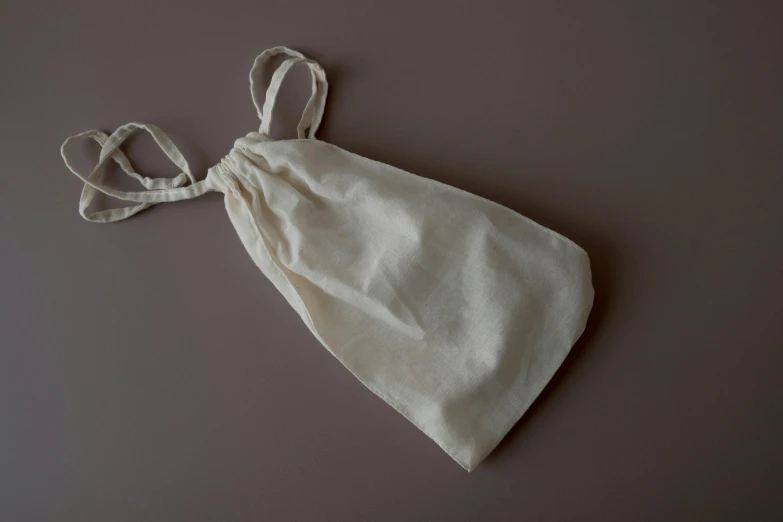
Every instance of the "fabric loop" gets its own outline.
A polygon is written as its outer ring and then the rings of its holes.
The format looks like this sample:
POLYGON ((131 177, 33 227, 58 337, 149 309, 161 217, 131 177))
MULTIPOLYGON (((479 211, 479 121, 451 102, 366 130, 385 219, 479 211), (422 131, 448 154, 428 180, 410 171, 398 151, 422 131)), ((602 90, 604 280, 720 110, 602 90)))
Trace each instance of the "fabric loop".
POLYGON ((273 116, 273 111, 281 85, 288 71, 296 64, 303 63, 307 65, 311 72, 311 95, 303 111, 300 122, 297 127, 297 136, 301 139, 308 138, 313 139, 322 120, 328 88, 325 72, 321 66, 315 61, 307 58, 298 52, 282 46, 266 50, 256 58, 250 72, 251 96, 261 122, 260 133, 269 137, 273 116), (284 54, 291 57, 283 62, 274 73, 266 92, 266 97, 262 107, 256 93, 255 77, 258 71, 270 58, 280 54, 284 54))
POLYGON ((192 198, 212 190, 206 181, 197 182, 191 172, 188 163, 176 146, 162 130, 152 124, 130 123, 120 127, 110 136, 98 130, 91 130, 74 135, 66 139, 61 148, 61 154, 68 169, 85 183, 79 203, 79 211, 84 219, 94 222, 106 223, 126 219, 158 203, 192 198), (151 178, 142 176, 134 171, 129 160, 119 147, 137 129, 142 129, 148 132, 170 160, 183 171, 173 178, 151 178), (77 171, 71 161, 67 149, 72 142, 82 138, 91 138, 102 146, 98 162, 89 175, 85 176, 77 171), (102 167, 109 157, 115 161, 126 174, 140 182, 148 190, 135 192, 123 191, 111 188, 100 182, 102 167), (88 213, 87 209, 99 192, 121 200, 141 203, 137 205, 88 213), (184 186, 189 180, 190 186, 184 186))

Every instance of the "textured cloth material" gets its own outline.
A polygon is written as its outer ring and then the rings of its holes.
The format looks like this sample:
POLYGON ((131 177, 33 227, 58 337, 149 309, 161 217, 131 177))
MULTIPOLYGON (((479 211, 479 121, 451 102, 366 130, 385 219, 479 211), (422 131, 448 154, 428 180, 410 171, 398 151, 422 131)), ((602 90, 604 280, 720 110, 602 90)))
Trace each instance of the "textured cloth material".
POLYGON ((102 223, 124 219, 154 204, 191 198, 210 191, 223 192, 229 217, 252 259, 293 307, 318 340, 366 386, 422 430, 466 470, 474 469, 520 418, 543 389, 583 331, 594 298, 587 253, 571 241, 502 206, 453 187, 376 162, 314 139, 324 111, 327 89, 326 76, 319 64, 284 46, 262 52, 251 69, 251 93, 261 121, 261 128, 236 141, 233 150, 196 183, 183 156, 167 136, 154 125, 126 124, 109 136, 95 130, 72 136, 63 145, 62 154, 68 168, 85 182, 79 209, 85 219, 102 223), (269 137, 272 111, 282 82, 289 68, 302 62, 312 72, 312 91, 297 129, 298 139, 274 140, 269 137), (119 146, 136 129, 146 130, 182 172, 173 178, 147 178, 135 173, 119 146), (98 164, 88 176, 76 172, 65 150, 73 139, 90 137, 103 146, 98 164), (150 190, 130 192, 111 189, 100 182, 101 167, 109 158, 150 190), (253 79, 258 68, 277 53, 289 56, 274 73, 263 106, 259 104, 253 79), (97 191, 138 205, 89 213, 87 209, 97 191))

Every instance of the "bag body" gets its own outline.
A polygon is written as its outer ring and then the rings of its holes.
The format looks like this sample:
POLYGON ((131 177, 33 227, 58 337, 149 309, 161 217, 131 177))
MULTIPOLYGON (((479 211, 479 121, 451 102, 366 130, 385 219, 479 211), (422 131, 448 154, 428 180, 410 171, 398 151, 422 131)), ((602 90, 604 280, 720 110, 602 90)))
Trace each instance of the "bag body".
POLYGON ((498 443, 540 394, 583 330, 594 299, 588 255, 573 242, 500 205, 461 190, 362 157, 313 138, 323 114, 327 87, 322 67, 298 53, 281 47, 262 52, 251 71, 251 91, 262 122, 260 130, 237 140, 232 151, 199 182, 194 181, 185 160, 173 144, 154 125, 128 124, 109 137, 93 130, 68 139, 62 150, 67 165, 86 182, 79 211, 89 220, 107 222, 125 218, 155 203, 189 198, 210 191, 224 192, 227 213, 252 259, 288 301, 322 345, 369 388, 429 436, 465 469, 472 470, 498 443), (313 91, 298 128, 299 139, 270 140, 271 113, 281 84, 288 70, 297 63, 306 63, 313 73, 313 91), (175 178, 151 179, 135 174, 118 146, 136 127, 148 130, 183 172, 175 178), (71 139, 87 135, 103 145, 99 163, 88 177, 77 173, 70 164, 64 149, 71 139), (110 157, 152 191, 119 192, 99 184, 99 167, 110 157), (253 84, 254 71, 270 57, 280 53, 290 56, 273 75, 263 108, 258 105, 253 84), (97 190, 141 205, 86 214, 86 208, 97 190))

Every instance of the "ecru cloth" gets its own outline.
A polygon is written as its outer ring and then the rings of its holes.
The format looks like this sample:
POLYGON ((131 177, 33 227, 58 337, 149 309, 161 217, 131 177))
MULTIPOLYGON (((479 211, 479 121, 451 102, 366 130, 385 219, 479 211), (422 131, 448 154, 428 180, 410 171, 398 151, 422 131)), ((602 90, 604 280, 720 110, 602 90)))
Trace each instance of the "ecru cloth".
POLYGON ((168 137, 155 125, 126 124, 109 136, 93 130, 68 138, 61 149, 67 166, 85 183, 79 208, 83 217, 96 223, 122 220, 154 204, 192 198, 209 191, 223 192, 228 215, 250 256, 301 317, 318 340, 366 386, 423 431, 464 468, 471 471, 492 450, 538 396, 582 332, 594 299, 588 255, 573 242, 498 204, 444 184, 350 153, 314 138, 324 111, 328 83, 321 65, 284 46, 262 52, 251 70, 251 93, 261 121, 261 129, 237 140, 229 154, 197 183, 185 159, 168 137), (300 62, 312 72, 312 93, 297 129, 298 139, 274 140, 268 137, 275 100, 287 71, 300 62), (149 179, 135 173, 119 146, 135 129, 147 130, 182 173, 173 178, 149 179), (80 136, 94 139, 103 146, 97 166, 88 176, 78 173, 68 159, 66 145, 80 136), (110 189, 99 180, 102 165, 110 159, 150 190, 131 192, 110 189), (253 80, 255 70, 275 54, 288 55, 273 76, 262 107, 259 102, 253 80), (96 190, 137 205, 87 213, 96 190))

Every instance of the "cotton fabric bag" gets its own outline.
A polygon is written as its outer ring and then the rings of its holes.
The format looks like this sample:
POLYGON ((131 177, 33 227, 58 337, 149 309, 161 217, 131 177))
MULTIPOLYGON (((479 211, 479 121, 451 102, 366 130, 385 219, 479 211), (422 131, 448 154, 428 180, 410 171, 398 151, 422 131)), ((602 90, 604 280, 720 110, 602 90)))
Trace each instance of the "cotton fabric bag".
POLYGON ((594 299, 588 256, 578 245, 505 207, 453 187, 376 162, 315 139, 327 96, 326 75, 319 64, 290 49, 276 46, 258 56, 251 71, 251 94, 261 121, 261 129, 237 140, 231 151, 198 182, 180 151, 158 127, 130 122, 109 135, 91 130, 68 138, 61 149, 67 167, 85 183, 78 210, 86 220, 105 223, 124 219, 157 203, 189 199, 210 191, 223 192, 229 217, 252 259, 293 307, 318 340, 366 386, 422 430, 466 470, 474 469, 520 418, 543 389, 582 332, 594 299), (283 79, 293 65, 306 64, 312 73, 312 91, 297 129, 298 139, 276 140, 269 138, 273 107, 283 79), (137 128, 148 131, 181 172, 173 178, 146 178, 136 173, 119 146, 137 128), (99 161, 91 174, 83 175, 75 170, 66 152, 70 141, 89 136, 102 146, 99 161), (135 192, 119 191, 101 183, 101 168, 110 158, 148 190, 135 192), (263 106, 259 104, 253 79, 255 71, 274 55, 289 56, 274 73, 263 106), (89 206, 97 192, 137 204, 123 208, 89 212, 89 206))

